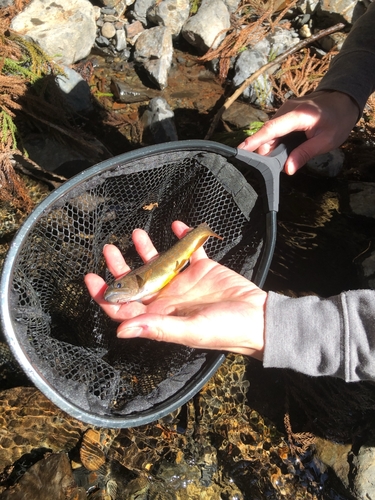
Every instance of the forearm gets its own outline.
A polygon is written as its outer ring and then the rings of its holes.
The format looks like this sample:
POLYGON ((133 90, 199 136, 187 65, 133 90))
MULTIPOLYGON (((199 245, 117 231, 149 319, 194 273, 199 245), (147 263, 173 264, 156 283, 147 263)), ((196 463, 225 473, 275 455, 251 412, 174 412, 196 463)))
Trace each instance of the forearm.
POLYGON ((335 376, 349 381, 368 380, 375 380, 375 291, 368 290, 346 292, 327 299, 312 296, 299 298, 290 298, 270 292, 267 301, 265 327, 265 347, 263 363, 265 367, 289 368, 313 376, 335 376))
POLYGON ((339 54, 335 56, 328 71, 318 86, 317 90, 336 90, 347 94, 353 98, 357 103, 361 114, 368 98, 375 88, 375 5, 373 2, 367 10, 354 25, 345 42, 339 54))

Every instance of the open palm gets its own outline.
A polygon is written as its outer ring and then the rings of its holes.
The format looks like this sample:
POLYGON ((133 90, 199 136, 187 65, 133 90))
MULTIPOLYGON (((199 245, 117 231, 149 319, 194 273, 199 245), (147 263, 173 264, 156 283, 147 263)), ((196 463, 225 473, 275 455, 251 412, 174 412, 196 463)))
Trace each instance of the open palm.
MULTIPOLYGON (((111 318, 122 323, 118 327, 118 336, 123 338, 140 337, 183 344, 192 347, 225 350, 250 355, 261 358, 264 344, 264 311, 267 294, 251 282, 237 273, 209 259, 202 248, 193 254, 188 268, 182 272, 157 294, 143 301, 124 304, 108 304, 103 297, 106 285, 100 276, 90 274, 85 277, 86 284, 91 295, 111 318)), ((130 271, 118 249, 110 244, 104 248, 104 255, 109 269, 116 278, 130 271)), ((133 235, 135 246, 142 259, 146 262, 158 254, 146 232, 137 229, 133 235)), ((189 228, 181 222, 175 221, 172 226, 177 237, 182 237, 189 228)))

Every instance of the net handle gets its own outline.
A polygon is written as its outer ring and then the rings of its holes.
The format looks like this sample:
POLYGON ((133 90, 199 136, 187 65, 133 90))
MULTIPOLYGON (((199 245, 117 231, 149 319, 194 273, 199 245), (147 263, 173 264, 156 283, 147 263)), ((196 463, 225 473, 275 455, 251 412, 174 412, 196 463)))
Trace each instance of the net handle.
POLYGON ((254 168, 260 172, 265 182, 269 212, 277 212, 279 205, 280 174, 291 151, 306 140, 305 134, 301 132, 292 132, 282 138, 282 142, 267 156, 260 155, 256 153, 247 151, 242 149, 237 149, 236 158, 244 163, 254 168))

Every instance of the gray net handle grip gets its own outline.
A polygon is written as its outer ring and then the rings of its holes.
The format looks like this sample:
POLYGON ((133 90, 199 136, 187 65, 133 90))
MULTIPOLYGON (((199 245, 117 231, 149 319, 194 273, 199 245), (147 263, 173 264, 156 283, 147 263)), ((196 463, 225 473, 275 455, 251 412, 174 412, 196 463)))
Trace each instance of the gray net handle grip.
POLYGON ((286 161, 291 151, 306 140, 306 135, 302 132, 292 132, 282 138, 282 142, 267 156, 263 156, 253 152, 249 152, 243 149, 237 149, 236 158, 241 161, 249 165, 259 171, 263 177, 265 182, 269 211, 278 211, 279 203, 280 173, 283 169, 286 161))

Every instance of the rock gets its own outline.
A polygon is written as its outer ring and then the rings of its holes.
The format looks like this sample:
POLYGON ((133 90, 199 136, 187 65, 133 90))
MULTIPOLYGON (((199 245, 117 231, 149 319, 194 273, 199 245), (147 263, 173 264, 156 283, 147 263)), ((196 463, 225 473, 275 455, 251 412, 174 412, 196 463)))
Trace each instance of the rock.
POLYGON ((230 28, 230 15, 227 7, 222 0, 203 0, 196 14, 188 19, 180 32, 186 41, 203 53, 207 51, 210 47, 216 48, 225 37, 223 30, 230 28))
POLYGON ((144 32, 144 27, 140 21, 134 21, 133 23, 125 25, 125 29, 127 38, 132 42, 134 41, 134 43, 136 38, 143 30, 144 32))
POLYGON ((158 97, 151 100, 148 108, 144 113, 142 117, 142 121, 146 135, 149 131, 155 144, 166 142, 177 141, 178 137, 174 120, 174 114, 167 102, 164 98, 158 97))
MULTIPOLYGON (((234 67, 234 71, 235 73, 232 82, 234 87, 237 88, 251 75, 268 62, 266 56, 257 50, 256 49, 242 51, 236 60, 234 67)), ((253 83, 255 84, 246 87, 242 94, 245 99, 260 106, 271 105, 273 101, 272 87, 267 75, 262 75, 253 83)))
POLYGON ((95 40, 96 32, 95 12, 91 3, 87 0, 66 0, 62 2, 57 2, 53 0, 33 0, 25 9, 12 20, 11 29, 20 34, 31 37, 34 41, 38 42, 44 51, 58 63, 69 65, 86 57, 90 52, 95 40))
POLYGON ((357 500, 366 500, 375 498, 375 448, 370 446, 362 446, 356 456, 354 455, 352 464, 357 470, 353 480, 352 492, 357 500))
MULTIPOLYGON (((281 28, 277 29, 255 45, 247 47, 247 50, 240 53, 235 62, 234 69, 233 86, 237 88, 249 77, 272 59, 283 52, 289 47, 299 42, 298 36, 292 30, 288 30, 281 28)), ((273 96, 272 85, 268 75, 277 70, 278 66, 275 65, 266 72, 258 77, 254 83, 246 88, 243 92, 243 97, 251 102, 263 107, 270 107, 273 103, 273 96)))
POLYGON ((147 12, 147 19, 154 24, 165 26, 170 28, 173 38, 176 38, 180 33, 182 27, 188 19, 190 10, 190 4, 189 0, 164 0, 164 1, 155 3, 147 12))
POLYGON ((117 101, 127 103, 131 103, 147 101, 153 98, 158 96, 159 91, 154 90, 140 84, 137 88, 133 85, 129 85, 127 81, 122 81, 118 78, 112 77, 111 82, 111 89, 115 96, 117 101))
POLYGON ((235 101, 229 108, 225 110, 222 116, 223 120, 233 125, 237 128, 246 128, 252 123, 257 121, 264 122, 268 120, 268 116, 265 112, 250 105, 242 102, 235 101))
POLYGON ((134 60, 145 69, 151 80, 156 83, 159 88, 163 89, 167 86, 168 74, 171 66, 173 53, 172 37, 170 29, 162 26, 149 29, 139 34, 135 44, 134 60))
POLYGON ((105 7, 113 8, 117 6, 118 3, 119 5, 120 0, 101 0, 102 5, 105 7))
POLYGON ((349 185, 349 197, 350 207, 353 212, 358 215, 375 218, 375 183, 371 182, 351 182, 349 185))
POLYGON ((345 156, 344 152, 339 148, 338 148, 327 153, 316 156, 307 162, 306 168, 312 172, 318 175, 326 177, 336 177, 342 169, 344 164, 345 156))
POLYGON ((74 479, 67 454, 63 453, 56 453, 49 455, 36 463, 29 468, 15 485, 2 493, 1 498, 4 500, 25 500, 25 498, 43 500, 85 500, 87 496, 84 488, 78 487, 74 479))
POLYGON ((229 12, 232 14, 233 13, 236 11, 240 3, 240 0, 224 0, 229 12))
POLYGON ((111 22, 104 22, 104 23, 101 29, 101 33, 103 37, 110 39, 114 37, 116 33, 116 30, 113 23, 111 22))
POLYGON ((127 47, 126 37, 124 29, 117 29, 116 32, 115 36, 116 40, 116 49, 119 53, 120 52, 126 49, 127 47))
POLYGON ((333 470, 337 476, 347 489, 349 485, 349 478, 350 468, 348 456, 351 451, 352 445, 348 444, 335 443, 326 439, 316 437, 315 441, 316 457, 333 470))
POLYGON ((302 0, 298 5, 299 10, 304 14, 310 14, 314 13, 318 5, 320 0, 302 0))
MULTIPOLYGON (((358 6, 356 5, 362 3, 355 0, 320 0, 319 5, 320 12, 327 16, 335 14, 340 16, 349 23, 353 23, 359 16, 358 6)), ((338 19, 333 17, 336 23, 338 19)), ((362 9, 362 14, 364 11, 362 9)))
POLYGON ((140 21, 144 27, 148 27, 147 13, 150 8, 155 4, 155 0, 137 0, 134 4, 134 6, 132 14, 134 19, 140 21))
POLYGON ((13 0, 0 0, 0 8, 3 8, 13 5, 13 0))
MULTIPOLYGON (((268 55, 269 58, 273 58, 277 56, 286 51, 286 50, 299 42, 299 39, 297 35, 294 31, 290 29, 285 29, 278 26, 274 31, 269 34, 266 38, 269 44, 270 48, 268 55)), ((259 44, 255 44, 254 48, 258 48, 259 44)))
POLYGON ((56 81, 59 87, 65 95, 68 102, 74 110, 79 112, 92 110, 92 98, 89 85, 81 76, 79 73, 65 65, 63 68, 65 75, 59 75, 56 77, 56 81))

